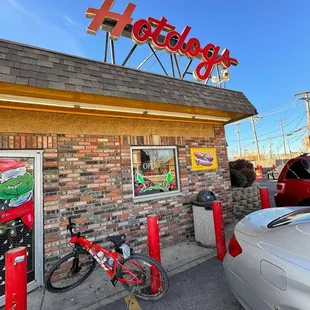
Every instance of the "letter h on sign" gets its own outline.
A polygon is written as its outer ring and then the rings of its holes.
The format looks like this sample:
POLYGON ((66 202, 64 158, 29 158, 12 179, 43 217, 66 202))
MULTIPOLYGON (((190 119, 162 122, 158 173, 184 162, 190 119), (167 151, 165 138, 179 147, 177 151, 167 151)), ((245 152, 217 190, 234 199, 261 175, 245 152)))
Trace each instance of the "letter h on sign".
POLYGON ((115 0, 105 0, 99 9, 89 8, 86 12, 86 18, 92 18, 91 22, 87 29, 87 32, 95 35, 101 26, 105 19, 116 20, 117 22, 115 26, 111 32, 111 38, 115 40, 120 37, 127 24, 131 24, 132 20, 132 14, 135 9, 136 5, 129 3, 125 10, 123 14, 119 14, 111 12, 110 10, 113 6, 115 0))

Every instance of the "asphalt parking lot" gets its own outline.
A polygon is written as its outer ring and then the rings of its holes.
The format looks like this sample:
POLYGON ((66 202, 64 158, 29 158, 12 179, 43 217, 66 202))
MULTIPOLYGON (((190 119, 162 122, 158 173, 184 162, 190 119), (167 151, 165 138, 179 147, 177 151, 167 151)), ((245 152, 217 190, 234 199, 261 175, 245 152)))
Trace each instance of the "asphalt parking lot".
MULTIPOLYGON (((156 302, 148 302, 137 299, 137 303, 133 303, 130 309, 135 310, 151 310, 180 309, 211 310, 221 310, 225 309, 234 310, 243 310, 231 292, 226 282, 223 270, 222 263, 215 258, 213 258, 186 271, 175 275, 170 278, 170 287, 168 293, 163 299, 156 302)), ((102 308, 98 308, 98 310, 126 310, 126 304, 124 298, 117 301, 102 308)))

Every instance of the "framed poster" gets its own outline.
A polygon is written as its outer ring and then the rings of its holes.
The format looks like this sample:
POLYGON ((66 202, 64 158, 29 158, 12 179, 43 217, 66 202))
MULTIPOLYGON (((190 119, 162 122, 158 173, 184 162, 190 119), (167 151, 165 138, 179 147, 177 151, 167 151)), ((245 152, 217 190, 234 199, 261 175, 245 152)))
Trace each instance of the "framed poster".
POLYGON ((215 148, 190 148, 191 154, 192 171, 209 170, 213 170, 218 168, 217 156, 215 148))

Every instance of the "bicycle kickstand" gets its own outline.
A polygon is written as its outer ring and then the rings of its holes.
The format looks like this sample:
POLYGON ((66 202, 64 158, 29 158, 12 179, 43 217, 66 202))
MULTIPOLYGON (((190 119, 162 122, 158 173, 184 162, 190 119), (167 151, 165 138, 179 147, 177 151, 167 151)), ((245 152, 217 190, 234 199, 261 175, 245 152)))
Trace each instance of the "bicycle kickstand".
POLYGON ((130 309, 131 301, 133 294, 136 288, 135 286, 131 291, 129 297, 130 295, 129 301, 128 299, 128 303, 126 309, 127 310, 129 310, 130 309))

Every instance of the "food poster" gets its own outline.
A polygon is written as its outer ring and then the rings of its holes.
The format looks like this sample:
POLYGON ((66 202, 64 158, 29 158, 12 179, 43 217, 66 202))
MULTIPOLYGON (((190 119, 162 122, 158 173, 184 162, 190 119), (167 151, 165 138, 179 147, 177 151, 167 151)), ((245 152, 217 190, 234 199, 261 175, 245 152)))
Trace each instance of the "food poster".
POLYGON ((34 237, 33 233, 34 229, 34 179, 33 175, 34 165, 34 158, 29 158, 25 159, 19 158, 0 158, 0 295, 4 295, 5 289, 5 253, 12 248, 23 246, 27 247, 27 262, 28 282, 34 280, 34 237))
POLYGON ((218 168, 217 156, 215 148, 191 148, 191 159, 192 169, 193 171, 208 170, 213 170, 218 168))

